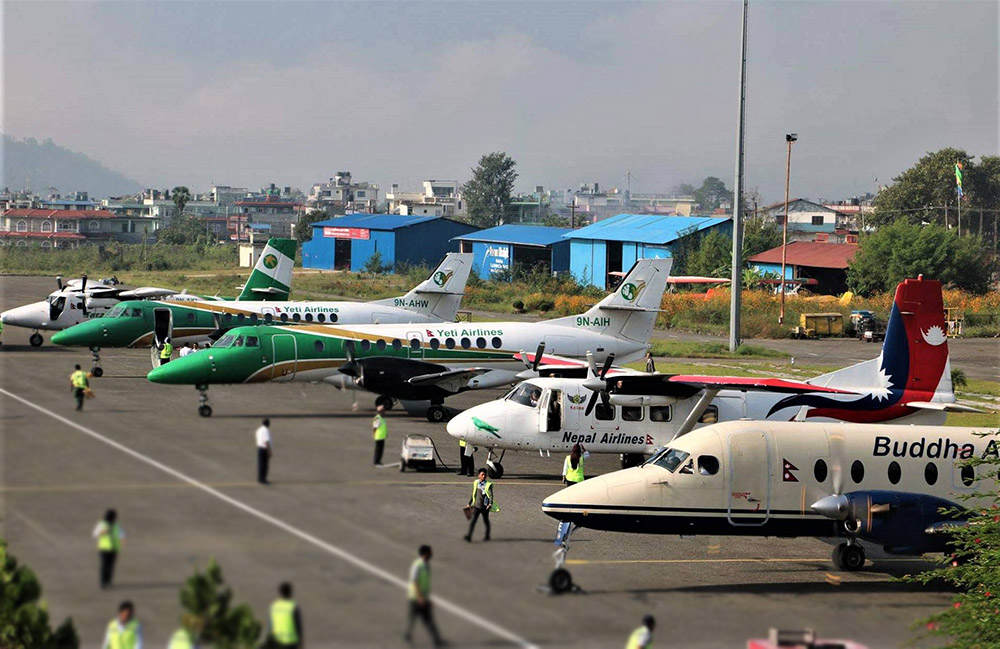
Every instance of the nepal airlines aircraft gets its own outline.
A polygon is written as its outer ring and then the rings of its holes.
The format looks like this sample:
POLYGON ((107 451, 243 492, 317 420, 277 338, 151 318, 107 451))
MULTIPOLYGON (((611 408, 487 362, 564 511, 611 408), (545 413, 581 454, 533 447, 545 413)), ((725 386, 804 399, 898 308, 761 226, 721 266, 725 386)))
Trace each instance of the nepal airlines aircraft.
MULTIPOLYGON (((449 253, 428 279, 403 296, 363 303, 336 301, 241 301, 237 303, 199 300, 123 303, 114 308, 103 318, 78 325, 53 336, 52 342, 60 345, 98 347, 134 347, 150 345, 153 356, 168 336, 174 344, 215 341, 227 330, 247 324, 302 323, 434 322, 455 317, 471 268, 471 254, 449 253)), ((280 251, 266 252, 274 259, 271 270, 278 273, 285 265, 290 278, 293 259, 280 251)), ((294 255, 294 239, 291 243, 290 253, 294 255)))
POLYGON ((839 540, 832 558, 841 570, 860 570, 865 562, 864 541, 896 556, 948 551, 948 527, 964 524, 969 509, 989 504, 997 486, 994 472, 963 462, 975 458, 997 458, 1000 447, 998 432, 954 427, 760 421, 733 421, 704 427, 676 440, 640 466, 595 477, 546 497, 541 509, 561 522, 562 548, 557 554, 557 569, 550 580, 555 590, 567 590, 573 582, 563 566, 572 526, 625 533, 775 537, 813 537, 839 540), (944 512, 952 507, 961 511, 956 515, 944 512))
POLYGON ((568 451, 576 443, 582 443, 589 452, 622 453, 623 468, 640 463, 644 457, 698 426, 737 419, 835 421, 943 425, 947 411, 977 411, 957 403, 952 388, 940 281, 906 279, 897 288, 880 357, 802 382, 787 379, 651 374, 606 366, 602 375, 590 367, 590 378, 581 378, 588 369, 575 361, 544 356, 538 378, 529 379, 502 398, 462 411, 447 424, 450 435, 492 450, 568 451))
POLYGON ((342 387, 363 389, 380 395, 378 402, 394 399, 431 401, 426 416, 432 421, 443 421, 448 414, 442 405, 445 397, 467 390, 511 384, 516 379, 517 351, 542 345, 561 356, 583 358, 588 349, 602 360, 612 353, 625 360, 642 358, 666 287, 672 259, 639 259, 617 289, 584 314, 538 322, 488 322, 480 324, 448 323, 420 325, 381 324, 344 326, 319 325, 244 327, 231 330, 210 349, 154 369, 147 377, 154 383, 197 385, 203 397, 209 383, 248 383, 270 381, 324 381, 342 387))

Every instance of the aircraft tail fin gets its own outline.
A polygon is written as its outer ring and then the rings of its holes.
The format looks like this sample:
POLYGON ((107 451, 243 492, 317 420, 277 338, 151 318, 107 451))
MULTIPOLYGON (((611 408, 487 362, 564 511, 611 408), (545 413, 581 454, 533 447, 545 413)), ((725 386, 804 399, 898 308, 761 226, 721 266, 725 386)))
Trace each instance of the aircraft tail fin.
POLYGON ((607 296, 583 314, 552 320, 550 324, 565 324, 571 326, 585 326, 600 333, 646 344, 650 338, 655 321, 660 309, 663 294, 666 289, 673 260, 669 258, 654 259, 638 259, 614 292, 607 296))
POLYGON ((236 300, 243 301, 259 300, 264 301, 287 301, 289 297, 297 242, 293 239, 271 238, 260 255, 252 272, 236 300))
POLYGON ((375 303, 404 309, 446 321, 453 321, 456 317, 472 267, 472 253, 447 253, 439 265, 427 279, 403 296, 376 301, 375 303))

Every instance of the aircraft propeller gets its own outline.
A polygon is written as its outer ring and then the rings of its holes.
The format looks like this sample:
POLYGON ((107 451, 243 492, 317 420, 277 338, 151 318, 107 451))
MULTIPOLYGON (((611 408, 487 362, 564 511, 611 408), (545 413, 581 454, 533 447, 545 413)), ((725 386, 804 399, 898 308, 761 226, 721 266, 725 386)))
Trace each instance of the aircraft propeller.
POLYGON ((81 277, 81 283, 80 290, 82 297, 81 304, 81 308, 84 316, 89 316, 88 312, 87 299, 86 289, 87 281, 87 275, 83 274, 81 277))
POLYGON ((59 291, 63 290, 64 286, 61 274, 56 276, 56 281, 58 289, 59 291))
POLYGON ((596 405, 597 399, 600 398, 602 403, 606 409, 610 407, 610 399, 605 378, 608 372, 613 364, 615 355, 613 353, 608 355, 599 373, 597 372, 594 358, 592 353, 588 351, 587 356, 589 370, 592 376, 584 382, 584 387, 594 391, 585 410, 585 415, 589 416, 596 405))

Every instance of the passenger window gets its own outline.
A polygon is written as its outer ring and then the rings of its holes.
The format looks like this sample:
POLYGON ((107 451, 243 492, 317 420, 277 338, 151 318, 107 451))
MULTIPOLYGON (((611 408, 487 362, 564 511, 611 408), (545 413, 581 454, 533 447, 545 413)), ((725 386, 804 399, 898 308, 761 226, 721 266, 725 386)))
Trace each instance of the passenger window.
POLYGON ((287 322, 288 320, 288 314, 286 313, 282 313, 281 312, 280 317, 281 322, 287 322))
POLYGON ((649 415, 650 421, 657 422, 667 422, 671 421, 671 406, 667 405, 668 406, 651 406, 649 409, 649 415))
POLYGON ((300 314, 295 312, 292 316, 292 321, 296 323, 300 322, 301 318, 300 314))
POLYGON ((892 461, 889 465, 887 471, 887 475, 890 482, 892 485, 898 484, 901 478, 901 468, 898 462, 892 461))
POLYGON ((237 315, 237 321, 240 325, 244 323, 246 318, 245 314, 241 313, 237 315))
POLYGON ((317 321, 321 323, 325 322, 325 315, 321 313, 317 315, 317 321))
POLYGON ((972 465, 966 464, 960 469, 960 476, 963 486, 970 487, 974 484, 975 478, 975 470, 972 465))
POLYGON ((312 322, 313 320, 313 315, 310 313, 306 313, 304 317, 305 321, 308 322, 312 322))
POLYGON ((314 344, 315 351, 318 353, 324 352, 323 351, 325 347, 324 342, 321 340, 317 340, 314 344))
POLYGON ((231 323, 233 318, 233 317, 232 313, 226 313, 224 317, 225 322, 227 323, 231 323))
POLYGON ((371 347, 371 341, 366 339, 365 339, 361 341, 361 351, 366 352, 370 351, 371 347))
POLYGON ((643 420, 643 407, 628 407, 622 406, 622 420, 625 421, 635 422, 643 420))
POLYGON ((826 462, 822 459, 817 459, 814 465, 814 477, 818 483, 824 483, 828 474, 828 468, 826 462))
POLYGON ((455 341, 453 338, 449 337, 445 339, 445 344, 447 348, 448 349, 454 349, 455 347, 455 341))
POLYGON ((332 312, 329 316, 329 323, 333 323, 337 322, 338 318, 337 314, 333 313, 332 312))
POLYGON ((502 346, 502 340, 498 337, 493 337, 491 341, 492 347, 496 349, 500 349, 502 346))
POLYGON ((469 338, 465 337, 462 337, 460 343, 462 348, 465 349, 470 349, 471 345, 471 342, 469 338))
POLYGON ((933 485, 937 482, 938 476, 938 470, 936 466, 933 462, 928 462, 925 467, 924 476, 925 476, 925 480, 928 485, 933 485))
POLYGON ((439 349, 440 345, 440 341, 439 340, 435 338, 431 338, 430 341, 430 346, 432 350, 436 350, 439 349))
POLYGON ((259 347, 259 341, 258 337, 254 336, 247 336, 245 347, 259 347))
POLYGON ((347 340, 343 342, 343 348, 346 355, 352 355, 355 351, 355 342, 352 340, 347 340))
POLYGON ((697 423, 708 424, 713 424, 719 422, 718 407, 714 405, 709 405, 699 418, 697 423))
POLYGON ((196 314, 193 312, 189 312, 187 315, 187 319, 189 323, 194 323, 196 319, 196 314))
POLYGON ((385 350, 387 345, 386 344, 385 340, 379 338, 376 342, 376 349, 379 351, 383 351, 385 350))
POLYGON ((140 308, 133 308, 131 313, 132 317, 142 317, 142 309, 140 308))
POLYGON ((487 340, 483 337, 477 337, 476 342, 476 344, 477 348, 481 349, 485 349, 487 345, 487 340))
POLYGON ((396 351, 400 351, 402 348, 402 342, 398 339, 393 339, 392 344, 393 349, 396 351))
POLYGON ((700 475, 707 476, 715 475, 719 472, 720 465, 719 461, 715 456, 704 455, 698 457, 698 469, 700 475))
POLYGON ((605 407, 603 403, 599 401, 596 406, 594 412, 596 420, 607 421, 611 421, 615 419, 615 406, 611 405, 605 407))
POLYGON ((850 472, 852 481, 857 484, 863 481, 865 473, 865 468, 863 464, 860 460, 855 460, 852 464, 850 472))
POLYGON ((273 315, 269 313, 264 315, 264 320, 265 324, 269 325, 272 324, 273 320, 273 315))
POLYGON ((421 342, 419 338, 412 338, 410 341, 410 348, 413 350, 419 350, 421 347, 421 342))

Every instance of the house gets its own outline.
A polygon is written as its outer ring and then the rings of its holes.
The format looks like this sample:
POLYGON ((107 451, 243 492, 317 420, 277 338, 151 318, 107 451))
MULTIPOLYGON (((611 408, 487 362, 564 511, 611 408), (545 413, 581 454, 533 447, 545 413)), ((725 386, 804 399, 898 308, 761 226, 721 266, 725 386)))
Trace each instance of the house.
MULTIPOLYGON (((785 278, 792 280, 810 278, 818 281, 815 291, 822 294, 838 294, 847 290, 847 269, 858 248, 857 244, 835 243, 827 243, 811 241, 793 241, 788 244, 786 253, 785 278)), ((747 261, 761 273, 769 273, 781 278, 782 246, 771 249, 750 257, 747 261)))
POLYGON ((466 212, 466 207, 461 195, 461 185, 458 181, 448 180, 423 180, 421 192, 399 192, 399 184, 393 184, 386 196, 388 203, 388 212, 393 214, 410 215, 441 216, 451 218, 464 216, 466 212))
POLYGON ((347 171, 339 171, 325 183, 317 183, 312 186, 306 204, 307 208, 311 211, 326 211, 332 214, 340 214, 358 212, 374 213, 377 209, 379 189, 378 185, 366 181, 357 183, 353 182, 351 172, 347 171))
POLYGON ((23 246, 37 245, 44 248, 64 248, 77 247, 82 244, 104 243, 112 237, 114 215, 107 210, 66 209, 14 208, 6 210, 0 217, 0 241, 5 245, 23 246))
POLYGON ((238 200, 234 203, 236 214, 230 213, 229 224, 230 238, 236 241, 247 241, 249 237, 249 232, 246 226, 251 223, 269 225, 271 235, 277 237, 290 238, 292 234, 292 229, 297 222, 300 214, 301 203, 294 201, 280 198, 274 195, 268 195, 264 197, 257 197, 238 200))
POLYGON ((568 271, 570 266, 570 241, 562 237, 573 230, 567 228, 527 225, 507 224, 455 237, 460 244, 460 252, 473 253, 473 269, 480 278, 489 278, 495 275, 513 277, 512 271, 519 268, 527 270, 542 268, 547 272, 555 273, 568 271))
POLYGON ((627 271, 639 258, 655 258, 672 257, 683 239, 696 234, 703 235, 715 229, 731 237, 732 223, 730 217, 712 217, 696 216, 692 217, 639 214, 619 214, 562 235, 570 241, 570 270, 579 282, 606 288, 614 285, 618 276, 613 274, 627 271))
POLYGON ((475 226, 441 217, 359 213, 337 217, 312 224, 312 239, 302 245, 303 268, 361 271, 377 251, 383 266, 394 267, 400 263, 431 266, 437 264, 446 254, 458 248, 453 238, 478 230, 475 226))
MULTIPOLYGON (((813 241, 823 243, 857 243, 858 226, 856 214, 852 214, 805 199, 798 198, 788 201, 788 241, 813 241)), ((780 202, 763 208, 764 214, 776 224, 782 227, 785 211, 785 202, 780 202)))

